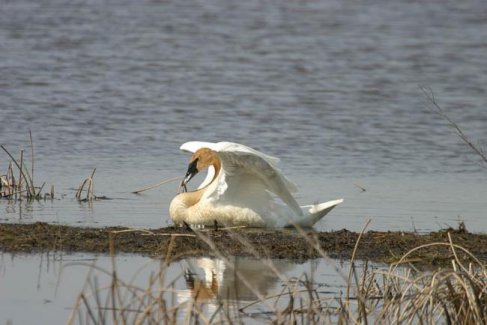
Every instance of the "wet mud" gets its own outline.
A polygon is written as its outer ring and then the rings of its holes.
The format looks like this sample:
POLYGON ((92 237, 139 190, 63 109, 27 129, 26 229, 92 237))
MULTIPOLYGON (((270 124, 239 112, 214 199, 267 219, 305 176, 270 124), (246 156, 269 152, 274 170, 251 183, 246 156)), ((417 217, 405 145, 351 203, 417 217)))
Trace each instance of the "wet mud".
MULTIPOLYGON (((358 244, 356 244, 360 234, 346 230, 325 232, 286 230, 242 229, 215 229, 193 230, 187 228, 171 227, 156 229, 104 228, 87 228, 41 223, 27 224, 0 224, 0 251, 15 253, 31 253, 56 251, 71 252, 112 253, 130 253, 167 258, 174 260, 188 256, 209 256, 228 255, 281 258, 300 260, 325 256, 346 260, 351 258, 356 246, 355 258, 380 262, 391 263, 399 260, 402 256, 418 246, 441 242, 445 244, 422 248, 407 256, 408 261, 432 266, 450 263, 452 256, 452 243, 469 251, 483 262, 487 261, 487 234, 472 234, 463 228, 443 230, 426 234, 420 234, 408 232, 384 232, 370 231, 363 234, 358 244)), ((459 248, 454 251, 460 258, 468 256, 459 248)))

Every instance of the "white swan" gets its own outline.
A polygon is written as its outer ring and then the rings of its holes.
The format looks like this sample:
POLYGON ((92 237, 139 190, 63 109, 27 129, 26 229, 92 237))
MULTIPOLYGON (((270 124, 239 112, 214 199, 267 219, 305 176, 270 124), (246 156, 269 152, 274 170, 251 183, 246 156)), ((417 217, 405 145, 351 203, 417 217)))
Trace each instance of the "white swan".
POLYGON ((296 186, 279 172, 276 166, 279 160, 243 145, 227 142, 212 143, 206 142, 192 141, 183 144, 179 149, 193 153, 186 175, 180 186, 186 190, 186 184, 199 172, 208 169, 208 175, 196 191, 179 193, 172 201, 169 208, 171 217, 175 224, 204 225, 212 225, 216 222, 221 225, 230 226, 269 227, 285 227, 296 225, 303 227, 311 227, 337 205, 341 203, 343 199, 335 200, 313 205, 299 206, 290 192, 296 192, 296 186))

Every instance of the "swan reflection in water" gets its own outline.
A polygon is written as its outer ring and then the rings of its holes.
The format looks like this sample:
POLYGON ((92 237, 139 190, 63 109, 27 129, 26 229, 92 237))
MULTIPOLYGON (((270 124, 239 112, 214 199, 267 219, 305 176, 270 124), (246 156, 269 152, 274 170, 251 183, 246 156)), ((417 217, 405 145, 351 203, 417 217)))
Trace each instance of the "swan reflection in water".
POLYGON ((278 292, 282 290, 282 282, 280 275, 292 272, 296 264, 288 260, 271 260, 272 264, 275 270, 271 269, 265 261, 253 258, 245 257, 231 257, 227 261, 217 258, 212 258, 203 257, 199 258, 187 258, 180 263, 184 268, 185 274, 186 290, 178 291, 178 302, 182 303, 186 302, 191 303, 193 302, 205 304, 208 308, 208 312, 214 312, 222 302, 237 303, 247 303, 255 301, 261 297, 265 297, 278 292))

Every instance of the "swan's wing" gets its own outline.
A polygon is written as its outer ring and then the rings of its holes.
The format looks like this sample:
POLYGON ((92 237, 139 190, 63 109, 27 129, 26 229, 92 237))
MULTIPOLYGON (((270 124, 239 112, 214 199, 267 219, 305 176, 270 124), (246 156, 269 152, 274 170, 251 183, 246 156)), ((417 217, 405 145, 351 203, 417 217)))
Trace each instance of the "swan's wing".
POLYGON ((273 193, 279 197, 286 205, 294 211, 296 215, 302 215, 302 210, 290 192, 289 181, 269 162, 261 156, 257 155, 252 152, 238 151, 225 151, 218 151, 222 164, 223 175, 220 176, 219 185, 215 192, 217 196, 223 195, 223 199, 227 200, 230 195, 238 200, 239 197, 252 196, 255 198, 266 195, 265 190, 273 193), (253 185, 250 187, 241 185, 249 182, 253 185), (230 185, 232 187, 230 192, 230 185))
POLYGON ((212 188, 211 192, 207 192, 205 196, 216 201, 236 201, 259 202, 259 206, 265 206, 264 202, 271 199, 266 190, 275 194, 298 215, 302 215, 302 210, 290 192, 298 191, 296 185, 286 178, 277 167, 279 159, 265 154, 244 145, 230 142, 220 142, 216 143, 196 141, 189 141, 180 146, 181 150, 193 153, 202 148, 208 148, 218 153, 221 160, 223 173, 219 176, 218 186, 212 188))
POLYGON ((213 150, 212 147, 213 147, 217 144, 215 143, 208 142, 194 141, 190 141, 185 143, 180 146, 180 150, 192 153, 196 152, 198 149, 203 148, 209 148, 213 150))
POLYGON ((284 182, 286 190, 292 193, 297 191, 297 186, 291 181, 284 176, 280 171, 277 166, 280 159, 269 155, 268 155, 244 145, 230 142, 220 142, 216 143, 196 141, 185 142, 182 146, 181 144, 180 150, 193 153, 202 148, 208 148, 219 153, 223 153, 231 155, 235 154, 244 157, 253 157, 251 156, 259 157, 265 161, 273 170, 279 174, 281 179, 284 182))
POLYGON ((216 143, 196 141, 191 141, 185 143, 181 145, 180 150, 189 152, 193 153, 202 148, 208 148, 214 151, 219 152, 232 152, 247 153, 259 156, 268 162, 275 167, 276 167, 280 159, 263 153, 253 149, 244 145, 239 144, 230 142, 220 142, 216 143))

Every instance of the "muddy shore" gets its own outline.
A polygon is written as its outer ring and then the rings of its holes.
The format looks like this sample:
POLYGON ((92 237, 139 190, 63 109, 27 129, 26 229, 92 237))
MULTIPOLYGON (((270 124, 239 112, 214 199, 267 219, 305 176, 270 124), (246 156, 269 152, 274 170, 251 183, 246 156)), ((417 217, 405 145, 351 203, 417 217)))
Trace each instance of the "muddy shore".
MULTIPOLYGON (((56 251, 71 252, 111 253, 117 252, 169 257, 175 259, 187 256, 214 256, 218 254, 231 255, 295 259, 302 260, 321 256, 317 249, 313 248, 313 243, 318 242, 323 252, 333 258, 350 259, 357 241, 359 234, 345 230, 326 232, 305 231, 305 233, 291 230, 235 229, 210 229, 195 231, 189 229, 169 227, 165 228, 136 230, 127 228, 87 228, 48 224, 39 222, 30 224, 0 224, 0 251, 14 253, 32 253, 56 251)), ((450 233, 453 243, 466 249, 483 261, 487 261, 487 234, 472 234, 461 228, 444 230, 427 234, 419 234, 408 232, 382 232, 370 231, 363 234, 356 252, 356 258, 387 263, 396 261, 407 252, 418 246, 436 242, 449 243, 448 233, 450 233)), ((451 248, 446 245, 421 249, 407 258, 413 262, 419 262, 434 266, 448 263, 452 256, 451 248)))

